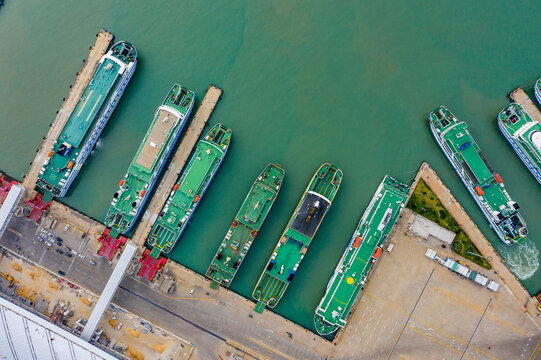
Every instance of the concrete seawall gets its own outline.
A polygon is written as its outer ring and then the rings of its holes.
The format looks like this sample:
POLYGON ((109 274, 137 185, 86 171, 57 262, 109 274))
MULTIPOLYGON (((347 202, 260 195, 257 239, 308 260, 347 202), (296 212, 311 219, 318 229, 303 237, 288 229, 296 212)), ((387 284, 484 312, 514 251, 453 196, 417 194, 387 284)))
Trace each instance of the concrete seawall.
POLYGON ((530 296, 518 279, 505 263, 477 226, 443 183, 431 167, 427 163, 423 163, 412 185, 410 192, 413 192, 420 178, 422 178, 443 204, 481 253, 488 261, 493 268, 497 273, 503 283, 509 290, 520 304, 524 307, 524 311, 528 313, 540 326, 541 320, 535 316, 539 314, 537 307, 539 303, 535 297, 530 296))

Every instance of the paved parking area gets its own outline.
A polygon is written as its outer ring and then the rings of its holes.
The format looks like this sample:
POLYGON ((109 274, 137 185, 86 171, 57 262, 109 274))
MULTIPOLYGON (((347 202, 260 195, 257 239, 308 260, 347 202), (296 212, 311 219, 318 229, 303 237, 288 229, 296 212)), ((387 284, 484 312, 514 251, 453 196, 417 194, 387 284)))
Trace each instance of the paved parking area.
MULTIPOLYGON (((407 225, 412 222, 415 215, 405 209, 390 237, 390 242, 395 245, 391 253, 385 252, 368 283, 364 294, 353 315, 347 330, 336 339, 335 359, 429 360, 454 359, 484 360, 537 359, 541 342, 541 332, 536 323, 526 314, 508 289, 504 285, 495 293, 455 274, 425 256, 429 243, 419 238, 407 235, 407 225)), ((444 249, 440 246, 437 251, 451 256, 449 249, 444 249)))
POLYGON ((95 238, 95 234, 87 229, 80 229, 75 225, 49 216, 39 225, 32 222, 24 217, 18 217, 14 216, 1 238, 2 244, 23 256, 37 260, 37 262, 50 269, 64 274, 69 277, 75 273, 83 274, 91 272, 105 282, 114 267, 115 261, 111 262, 97 255, 98 242, 95 238))

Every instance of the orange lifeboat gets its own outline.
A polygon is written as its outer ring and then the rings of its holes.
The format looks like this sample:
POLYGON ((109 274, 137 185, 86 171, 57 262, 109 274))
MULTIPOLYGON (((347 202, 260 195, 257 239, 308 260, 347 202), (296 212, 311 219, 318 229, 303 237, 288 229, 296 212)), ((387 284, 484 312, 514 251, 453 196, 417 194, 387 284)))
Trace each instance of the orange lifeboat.
POLYGON ((200 198, 200 196, 198 195, 194 198, 194 202, 198 202, 198 201, 200 198))
POLYGON ((124 182, 124 179, 123 179, 119 182, 119 186, 123 186, 124 182))
POLYGON ((382 251, 382 248, 378 248, 374 254, 373 258, 374 257, 376 260, 379 257, 382 251))
POLYGON ((495 178, 498 183, 502 183, 503 181, 503 180, 500 175, 496 173, 495 176, 495 178))
POLYGON ((53 151, 49 151, 48 153, 48 157, 51 157, 53 155, 53 151))
POLYGON ((258 232, 256 230, 252 230, 250 234, 251 238, 253 239, 257 236, 258 232))
POLYGON ((142 197, 143 197, 146 191, 145 190, 141 190, 140 195, 142 197))
POLYGON ((239 222, 237 222, 239 221, 235 219, 232 223, 232 228, 236 228, 237 227, 239 222))
POLYGON ((357 248, 361 240, 361 238, 360 237, 356 237, 355 242, 354 240, 353 247, 356 248, 357 248))
POLYGON ((483 190, 480 188, 482 187, 476 186, 475 189, 477 193, 479 196, 483 196, 484 194, 483 190))
POLYGON ((178 183, 174 185, 173 189, 175 192, 178 188, 178 183))
POLYGON ((74 164, 73 161, 71 161, 67 164, 67 168, 70 169, 72 168, 74 164))

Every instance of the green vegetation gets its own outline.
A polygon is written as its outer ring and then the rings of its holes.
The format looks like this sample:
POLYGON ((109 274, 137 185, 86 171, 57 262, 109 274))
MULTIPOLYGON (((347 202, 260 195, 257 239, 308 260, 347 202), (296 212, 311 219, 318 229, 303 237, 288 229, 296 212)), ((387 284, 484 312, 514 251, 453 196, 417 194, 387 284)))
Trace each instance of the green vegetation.
POLYGON ((452 245, 452 250, 459 255, 487 269, 491 268, 490 264, 482 257, 478 250, 455 220, 428 186, 424 180, 420 179, 407 205, 407 208, 451 231, 457 233, 452 245))

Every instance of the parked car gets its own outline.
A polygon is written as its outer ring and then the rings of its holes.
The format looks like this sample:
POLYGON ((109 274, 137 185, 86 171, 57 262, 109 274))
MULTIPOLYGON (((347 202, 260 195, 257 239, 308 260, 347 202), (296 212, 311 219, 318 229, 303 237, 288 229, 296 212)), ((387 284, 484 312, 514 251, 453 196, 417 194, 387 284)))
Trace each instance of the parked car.
POLYGON ((44 242, 44 239, 40 237, 38 237, 38 241, 43 242, 44 242))
POLYGON ((72 256, 69 252, 66 252, 65 255, 66 256, 69 258, 73 257, 72 256))
POLYGON ((90 264, 92 265, 96 265, 96 262, 92 260, 90 260, 90 264))
POLYGON ((78 252, 74 250, 71 250, 71 253, 74 255, 78 255, 78 252))
POLYGON ((58 273, 63 276, 67 275, 64 273, 66 272, 64 272, 60 270, 59 269, 58 273))
POLYGON ((71 248, 67 246, 66 247, 66 251, 71 252, 71 248))
POLYGON ((52 245, 49 241, 46 241, 45 244, 49 247, 52 245))
POLYGON ((60 254, 63 254, 63 251, 59 249, 56 249, 56 252, 60 254))
POLYGON ((81 259, 85 259, 86 257, 86 256, 80 253, 78 255, 81 259))

